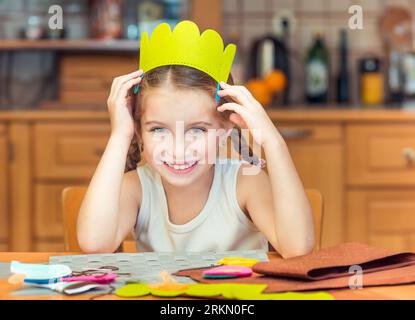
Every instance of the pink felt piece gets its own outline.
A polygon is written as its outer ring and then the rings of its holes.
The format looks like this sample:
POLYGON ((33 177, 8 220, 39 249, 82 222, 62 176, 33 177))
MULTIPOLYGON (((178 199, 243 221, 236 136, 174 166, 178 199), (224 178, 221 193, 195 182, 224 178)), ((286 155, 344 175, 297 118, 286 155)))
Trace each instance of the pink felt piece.
POLYGON ((73 282, 77 281, 92 282, 100 284, 107 284, 112 282, 117 278, 116 274, 111 273, 103 275, 102 274, 90 275, 85 275, 69 277, 62 278, 61 281, 66 282, 73 282))
POLYGON ((216 268, 209 269, 203 272, 204 275, 216 276, 219 275, 227 275, 240 277, 244 277, 251 276, 252 274, 252 269, 248 267, 244 266, 237 266, 223 265, 225 266, 214 267, 216 268))

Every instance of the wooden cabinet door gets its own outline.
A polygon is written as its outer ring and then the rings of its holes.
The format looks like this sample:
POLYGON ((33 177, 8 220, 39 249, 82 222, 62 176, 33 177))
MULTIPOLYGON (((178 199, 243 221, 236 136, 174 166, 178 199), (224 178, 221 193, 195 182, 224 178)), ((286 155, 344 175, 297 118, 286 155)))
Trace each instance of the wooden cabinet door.
POLYGON ((90 122, 92 123, 35 124, 34 129, 35 144, 34 147, 34 174, 36 179, 90 179, 94 172, 104 151, 110 135, 110 125, 106 122, 90 122))
POLYGON ((5 126, 0 124, 0 184, 0 251, 7 251, 9 248, 9 218, 8 195, 8 160, 9 162, 8 143, 6 133, 5 126))
POLYGON ((365 243, 376 246, 393 249, 394 250, 411 251, 415 250, 415 190, 389 190, 385 191, 371 190, 353 190, 347 192, 347 240, 365 243))
POLYGON ((347 159, 347 183, 351 186, 386 186, 390 187, 403 186, 415 186, 415 126, 412 124, 372 124, 368 125, 349 125, 346 131, 347 159))
POLYGON ((324 201, 324 209, 322 227, 322 247, 325 247, 337 244, 344 240, 343 193, 343 157, 342 130, 340 126, 334 125, 281 125, 277 126, 284 137, 289 149, 295 165, 305 188, 313 188, 317 189, 322 193, 324 201))

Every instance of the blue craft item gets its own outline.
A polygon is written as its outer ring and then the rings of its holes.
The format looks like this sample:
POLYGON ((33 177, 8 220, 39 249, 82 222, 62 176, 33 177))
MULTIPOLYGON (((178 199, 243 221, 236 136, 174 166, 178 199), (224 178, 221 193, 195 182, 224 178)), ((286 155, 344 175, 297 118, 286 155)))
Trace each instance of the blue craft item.
MULTIPOLYGON (((134 89, 134 94, 137 94, 139 90, 140 86, 140 82, 139 85, 138 83, 134 89)), ((139 76, 142 78, 144 77, 144 72, 142 75, 139 76)))
POLYGON ((220 89, 220 84, 218 81, 217 85, 215 97, 216 102, 219 102, 220 100, 220 95, 219 97, 218 92, 220 89))
POLYGON ((49 283, 58 282, 61 278, 69 276, 73 273, 68 266, 64 265, 33 264, 27 263, 21 263, 16 261, 12 261, 10 266, 10 270, 12 273, 25 275, 24 282, 32 284, 45 284, 49 283))

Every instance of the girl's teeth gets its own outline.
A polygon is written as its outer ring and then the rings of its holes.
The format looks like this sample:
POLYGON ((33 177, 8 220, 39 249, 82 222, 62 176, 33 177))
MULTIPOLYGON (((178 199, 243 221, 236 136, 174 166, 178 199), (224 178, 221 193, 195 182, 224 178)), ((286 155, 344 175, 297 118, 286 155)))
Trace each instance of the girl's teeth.
POLYGON ((176 170, 183 170, 188 168, 194 165, 195 163, 196 162, 186 165, 175 165, 170 163, 166 163, 171 167, 172 167, 176 170))

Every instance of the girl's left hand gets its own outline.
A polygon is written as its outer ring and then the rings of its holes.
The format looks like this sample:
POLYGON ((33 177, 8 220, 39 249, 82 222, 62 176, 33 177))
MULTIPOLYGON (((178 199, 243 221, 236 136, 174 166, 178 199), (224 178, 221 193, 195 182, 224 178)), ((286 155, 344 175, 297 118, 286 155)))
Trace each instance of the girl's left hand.
POLYGON ((221 112, 225 110, 233 111, 228 119, 242 128, 248 128, 250 131, 256 143, 263 146, 273 140, 278 136, 278 132, 276 128, 261 104, 255 99, 246 87, 242 86, 230 85, 220 81, 220 85, 223 89, 218 91, 218 95, 221 97, 228 96, 232 98, 234 102, 224 103, 216 109, 221 112))

